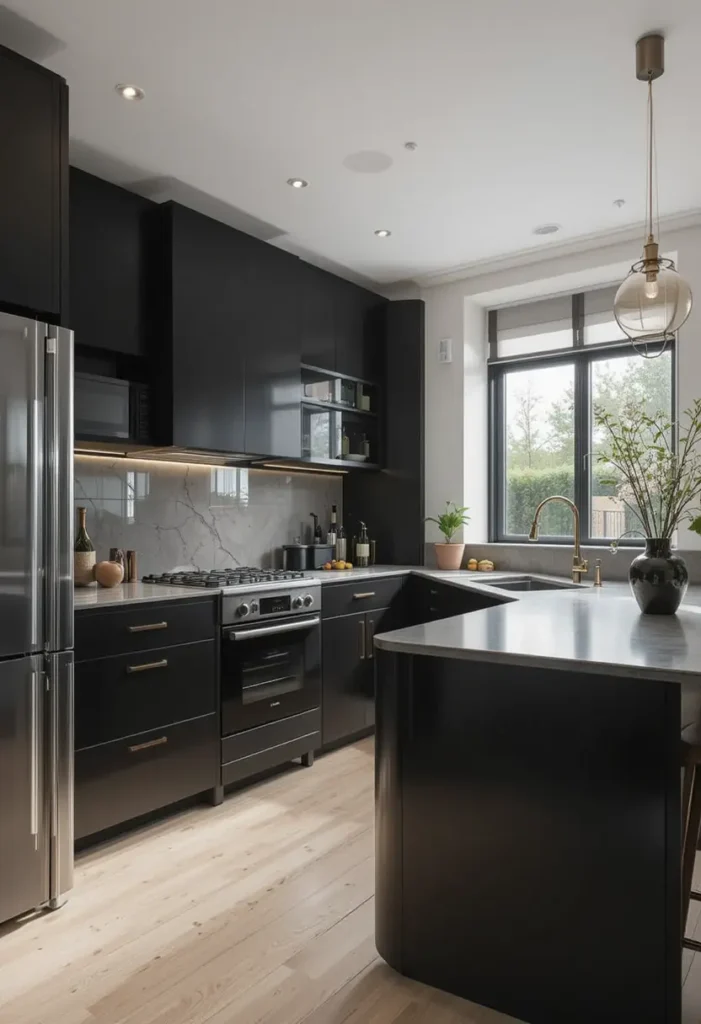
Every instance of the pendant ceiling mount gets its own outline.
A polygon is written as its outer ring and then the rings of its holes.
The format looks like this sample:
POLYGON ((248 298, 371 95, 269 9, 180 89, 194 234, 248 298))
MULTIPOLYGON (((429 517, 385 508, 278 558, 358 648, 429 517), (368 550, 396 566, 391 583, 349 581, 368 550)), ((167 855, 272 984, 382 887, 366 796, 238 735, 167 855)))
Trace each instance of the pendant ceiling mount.
POLYGON ((664 74, 664 37, 658 33, 649 33, 636 42, 636 78, 648 84, 647 137, 646 227, 642 259, 632 265, 630 272, 619 288, 614 301, 614 315, 622 331, 629 337, 640 354, 647 355, 646 351, 638 348, 638 343, 663 342, 663 350, 689 316, 692 306, 692 295, 688 282, 677 273, 674 261, 659 256, 659 243, 655 236, 653 217, 653 197, 655 193, 655 143, 653 93, 652 83, 664 74))

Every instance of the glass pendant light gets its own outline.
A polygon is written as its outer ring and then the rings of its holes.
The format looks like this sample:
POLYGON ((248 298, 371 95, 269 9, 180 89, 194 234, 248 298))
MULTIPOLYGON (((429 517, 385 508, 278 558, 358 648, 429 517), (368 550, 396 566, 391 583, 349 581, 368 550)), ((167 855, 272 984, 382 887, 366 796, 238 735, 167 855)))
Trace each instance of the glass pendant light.
POLYGON ((643 247, 643 258, 632 266, 629 274, 620 286, 614 299, 614 316, 621 330, 629 337, 641 355, 648 354, 637 348, 637 343, 670 341, 689 315, 692 307, 692 294, 688 282, 677 273, 673 260, 659 257, 659 246, 654 235, 653 222, 654 122, 652 82, 664 73, 664 37, 658 34, 650 34, 639 39, 636 45, 636 69, 637 79, 648 82, 648 143, 646 240, 643 247))

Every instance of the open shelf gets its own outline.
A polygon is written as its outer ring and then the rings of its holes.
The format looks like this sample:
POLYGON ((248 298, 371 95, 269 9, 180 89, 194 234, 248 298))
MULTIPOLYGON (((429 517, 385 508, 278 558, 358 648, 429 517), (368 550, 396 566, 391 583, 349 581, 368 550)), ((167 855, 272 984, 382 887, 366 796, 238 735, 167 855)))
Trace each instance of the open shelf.
POLYGON ((377 418, 377 413, 371 410, 365 410, 349 405, 328 401, 319 400, 305 397, 302 401, 302 405, 316 407, 314 408, 328 409, 345 413, 377 418))

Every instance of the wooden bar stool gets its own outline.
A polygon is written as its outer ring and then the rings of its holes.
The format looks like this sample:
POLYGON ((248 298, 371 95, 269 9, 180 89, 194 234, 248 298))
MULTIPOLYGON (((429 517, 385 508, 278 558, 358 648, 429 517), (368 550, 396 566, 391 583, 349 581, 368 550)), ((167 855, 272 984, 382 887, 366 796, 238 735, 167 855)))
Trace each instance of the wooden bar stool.
POLYGON ((681 733, 682 743, 682 764, 684 772, 682 803, 682 947, 701 952, 701 942, 684 937, 690 900, 701 901, 701 892, 692 889, 693 874, 699 836, 701 829, 701 725, 695 723, 684 728, 681 733))

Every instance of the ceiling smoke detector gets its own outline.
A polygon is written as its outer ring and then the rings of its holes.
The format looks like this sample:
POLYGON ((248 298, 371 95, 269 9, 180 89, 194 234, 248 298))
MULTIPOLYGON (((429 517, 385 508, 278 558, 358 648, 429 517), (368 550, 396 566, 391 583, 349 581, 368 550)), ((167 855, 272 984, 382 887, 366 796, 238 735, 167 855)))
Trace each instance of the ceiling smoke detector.
POLYGON ((547 223, 535 227, 533 230, 533 234, 539 236, 547 236, 559 232, 561 229, 561 225, 554 223, 547 223))
POLYGON ((142 100, 145 94, 143 89, 133 84, 116 84, 115 89, 120 96, 125 100, 134 101, 142 100))

